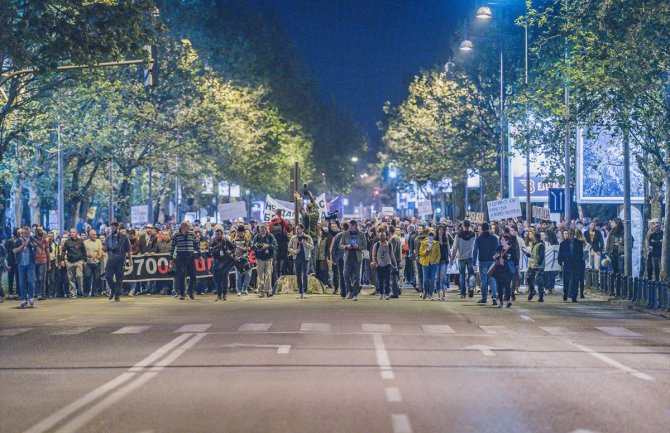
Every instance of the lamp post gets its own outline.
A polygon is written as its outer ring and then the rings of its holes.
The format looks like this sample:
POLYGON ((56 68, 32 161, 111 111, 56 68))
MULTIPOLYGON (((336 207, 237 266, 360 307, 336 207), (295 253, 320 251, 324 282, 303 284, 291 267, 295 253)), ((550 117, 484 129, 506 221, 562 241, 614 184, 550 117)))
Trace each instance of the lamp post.
POLYGON ((58 152, 58 194, 57 198, 58 218, 58 231, 59 235, 63 235, 64 225, 64 196, 63 173, 63 161, 61 141, 61 127, 59 124, 57 128, 58 152))

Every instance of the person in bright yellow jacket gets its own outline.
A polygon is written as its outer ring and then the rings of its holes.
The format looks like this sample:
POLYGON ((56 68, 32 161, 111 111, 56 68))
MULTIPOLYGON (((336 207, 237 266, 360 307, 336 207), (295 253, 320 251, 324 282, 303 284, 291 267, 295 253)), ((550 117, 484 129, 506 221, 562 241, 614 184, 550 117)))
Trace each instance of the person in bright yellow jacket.
POLYGON ((441 257, 440 248, 439 244, 435 240, 435 232, 431 229, 426 239, 421 242, 419 249, 419 263, 421 264, 423 272, 423 288, 422 299, 430 298, 430 300, 435 300, 433 292, 436 274, 441 257))

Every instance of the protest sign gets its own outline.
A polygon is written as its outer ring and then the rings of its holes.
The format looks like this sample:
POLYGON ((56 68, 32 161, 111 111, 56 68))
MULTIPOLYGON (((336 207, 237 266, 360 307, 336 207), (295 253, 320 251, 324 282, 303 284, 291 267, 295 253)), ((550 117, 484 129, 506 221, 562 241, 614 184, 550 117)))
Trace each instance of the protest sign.
POLYGON ((131 224, 135 225, 136 224, 144 224, 148 222, 148 205, 142 205, 138 206, 131 206, 131 224))
POLYGON ((550 210, 547 208, 535 206, 532 206, 532 216, 535 218, 547 221, 551 219, 550 214, 550 210))
POLYGON ((219 217, 221 221, 233 221, 239 218, 243 218, 247 217, 246 205, 244 201, 237 201, 239 202, 220 204, 218 206, 219 217))
POLYGON ((492 201, 488 201, 488 212, 490 221, 499 221, 522 216, 520 202, 518 198, 510 198, 506 199, 492 201))
POLYGON ((431 201, 425 200, 423 201, 419 201, 417 207, 419 216, 432 215, 433 212, 432 205, 431 201))
POLYGON ((395 213, 394 208, 392 207, 382 207, 382 215, 385 216, 393 216, 395 213))
POLYGON ((282 218, 290 221, 294 219, 294 207, 293 203, 286 202, 275 199, 268 195, 266 195, 266 206, 264 214, 264 222, 269 222, 274 216, 277 209, 282 210, 282 218))
POLYGON ((484 213, 480 212, 475 212, 467 211, 466 214, 466 219, 470 221, 472 223, 476 223, 480 224, 484 222, 484 213))

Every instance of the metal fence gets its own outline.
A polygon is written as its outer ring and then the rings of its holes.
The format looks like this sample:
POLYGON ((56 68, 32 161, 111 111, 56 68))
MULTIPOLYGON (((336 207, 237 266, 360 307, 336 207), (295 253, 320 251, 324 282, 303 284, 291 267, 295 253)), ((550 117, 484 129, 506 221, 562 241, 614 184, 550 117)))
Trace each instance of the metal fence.
POLYGON ((670 283, 666 281, 656 281, 643 278, 633 277, 629 277, 619 274, 591 269, 586 269, 586 286, 599 290, 602 293, 623 300, 627 300, 635 304, 649 309, 670 311, 670 283))

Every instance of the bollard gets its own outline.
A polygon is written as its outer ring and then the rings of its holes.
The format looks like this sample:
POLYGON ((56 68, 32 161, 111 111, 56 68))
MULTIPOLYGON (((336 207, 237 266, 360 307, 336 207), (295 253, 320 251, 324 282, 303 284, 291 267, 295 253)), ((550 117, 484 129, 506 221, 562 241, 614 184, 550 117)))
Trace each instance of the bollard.
POLYGON ((632 302, 634 302, 637 293, 639 289, 639 280, 636 280, 634 283, 633 288, 632 286, 629 290, 628 297, 627 299, 632 302))
POLYGON ((633 296, 631 300, 633 302, 638 302, 639 298, 640 300, 642 290, 641 287, 641 286, 639 279, 635 284, 633 296))
POLYGON ((666 282, 662 282, 661 285, 662 285, 663 299, 663 306, 666 311, 670 311, 670 285, 666 282))
POLYGON ((591 269, 587 269, 586 271, 585 278, 585 283, 586 287, 592 288, 591 279, 591 269))
POLYGON ((600 293, 605 293, 606 287, 605 274, 603 271, 599 271, 599 281, 600 293))

